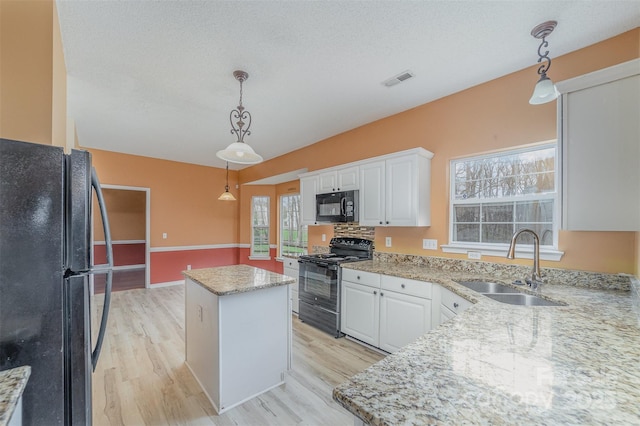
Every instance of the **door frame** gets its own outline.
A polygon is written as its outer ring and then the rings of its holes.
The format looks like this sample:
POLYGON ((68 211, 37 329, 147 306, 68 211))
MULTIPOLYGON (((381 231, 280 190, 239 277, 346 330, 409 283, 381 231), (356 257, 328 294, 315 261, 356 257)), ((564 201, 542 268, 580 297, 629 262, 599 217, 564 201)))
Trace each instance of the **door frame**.
MULTIPOLYGON (((130 186, 107 184, 101 183, 101 187, 104 189, 127 190, 132 191, 142 191, 146 193, 145 200, 145 288, 150 288, 150 267, 151 269, 150 260, 150 194, 151 188, 143 187, 130 186)), ((92 233, 92 242, 91 240, 92 248, 94 243, 92 233)))

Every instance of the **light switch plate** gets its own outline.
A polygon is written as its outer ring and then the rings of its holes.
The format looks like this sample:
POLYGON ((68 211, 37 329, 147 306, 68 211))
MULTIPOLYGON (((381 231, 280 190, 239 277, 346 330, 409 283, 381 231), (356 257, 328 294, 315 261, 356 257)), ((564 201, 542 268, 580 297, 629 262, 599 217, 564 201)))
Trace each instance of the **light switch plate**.
POLYGON ((423 239, 423 249, 433 250, 437 250, 437 240, 435 239, 423 239))
POLYGON ((391 247, 392 245, 392 238, 390 237, 386 237, 385 240, 385 246, 387 247, 391 247))
POLYGON ((167 233, 163 233, 162 236, 163 239, 167 239, 167 233))

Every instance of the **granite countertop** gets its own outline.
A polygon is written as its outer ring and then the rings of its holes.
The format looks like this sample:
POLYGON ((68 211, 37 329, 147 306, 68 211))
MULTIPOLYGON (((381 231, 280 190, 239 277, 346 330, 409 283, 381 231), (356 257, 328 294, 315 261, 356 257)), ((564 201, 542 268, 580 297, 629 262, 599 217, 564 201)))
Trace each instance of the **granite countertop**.
POLYGON ((0 371, 0 426, 4 426, 8 424, 12 416, 19 399, 21 396, 26 385, 31 372, 30 366, 21 366, 10 370, 0 371))
POLYGON ((453 280, 482 280, 511 283, 498 273, 490 275, 464 271, 376 261, 344 264, 345 268, 381 273, 437 283, 474 303, 469 309, 334 389, 333 398, 365 423, 380 425, 440 424, 640 424, 640 324, 633 310, 634 298, 630 291, 602 290, 572 285, 548 284, 542 286, 541 296, 568 304, 560 307, 524 307, 499 303, 458 284, 453 280))
POLYGON ((233 265, 210 268, 182 271, 183 275, 197 283, 206 289, 219 296, 234 294, 258 290, 266 288, 292 284, 296 282, 294 278, 246 265, 233 265))

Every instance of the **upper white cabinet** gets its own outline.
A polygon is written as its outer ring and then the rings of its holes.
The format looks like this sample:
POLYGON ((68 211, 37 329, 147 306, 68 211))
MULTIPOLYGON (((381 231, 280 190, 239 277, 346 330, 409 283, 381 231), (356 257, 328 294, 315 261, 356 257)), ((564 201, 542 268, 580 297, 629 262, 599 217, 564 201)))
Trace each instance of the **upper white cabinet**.
POLYGON ((337 173, 334 169, 333 171, 325 172, 318 174, 318 184, 317 193, 327 193, 336 192, 337 184, 337 173))
POLYGON ((316 201, 315 197, 317 192, 318 182, 318 176, 313 175, 311 176, 305 176, 300 178, 301 208, 301 218, 302 224, 309 225, 316 224, 316 201))
POLYGON ((360 224, 367 226, 430 226, 430 164, 433 154, 428 151, 421 149, 406 154, 391 156, 383 161, 378 161, 362 164, 360 168, 360 224))
POLYGON ((632 61, 559 83, 557 87, 562 94, 559 103, 559 137, 562 155, 562 227, 567 230, 590 231, 640 231, 640 59, 632 61))
POLYGON ((302 205, 302 220, 305 225, 316 224, 316 216, 315 196, 319 194, 341 191, 359 190, 359 224, 367 226, 430 226, 430 162, 434 154, 420 147, 409 150, 373 158, 301 175, 300 182, 302 205))
POLYGON ((357 165, 352 167, 347 167, 320 173, 318 176, 318 188, 317 193, 329 193, 333 192, 355 190, 359 189, 358 183, 359 181, 359 169, 357 165))

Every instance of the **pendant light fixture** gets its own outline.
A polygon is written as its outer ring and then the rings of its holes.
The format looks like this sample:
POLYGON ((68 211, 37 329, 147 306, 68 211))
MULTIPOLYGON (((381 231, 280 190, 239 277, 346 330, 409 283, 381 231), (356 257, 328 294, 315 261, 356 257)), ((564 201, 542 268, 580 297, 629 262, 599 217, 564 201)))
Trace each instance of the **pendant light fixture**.
POLYGON ((555 21, 548 21, 538 25, 532 29, 531 34, 534 38, 543 40, 538 49, 539 58, 537 62, 547 61, 539 67, 537 71, 540 76, 540 78, 535 86, 533 94, 529 101, 530 104, 543 104, 555 100, 559 94, 553 82, 547 76, 547 72, 551 65, 551 60, 548 55, 548 50, 542 53, 542 49, 547 47, 548 43, 545 39, 548 35, 552 33, 558 23, 555 21))
POLYGON ((236 135, 237 141, 229 145, 227 148, 216 153, 217 157, 228 162, 243 164, 256 164, 262 162, 263 158, 252 149, 248 144, 244 142, 244 136, 252 134, 249 129, 251 124, 251 114, 245 110, 242 104, 243 86, 243 82, 248 79, 248 73, 240 70, 235 70, 232 75, 240 82, 240 95, 239 106, 230 112, 231 133, 236 135), (234 119, 237 120, 234 124, 234 119))
POLYGON ((229 191, 229 187, 228 180, 229 182, 228 175, 229 174, 228 161, 226 164, 226 179, 225 192, 221 194, 218 198, 218 200, 227 201, 236 201, 236 198, 229 191))

